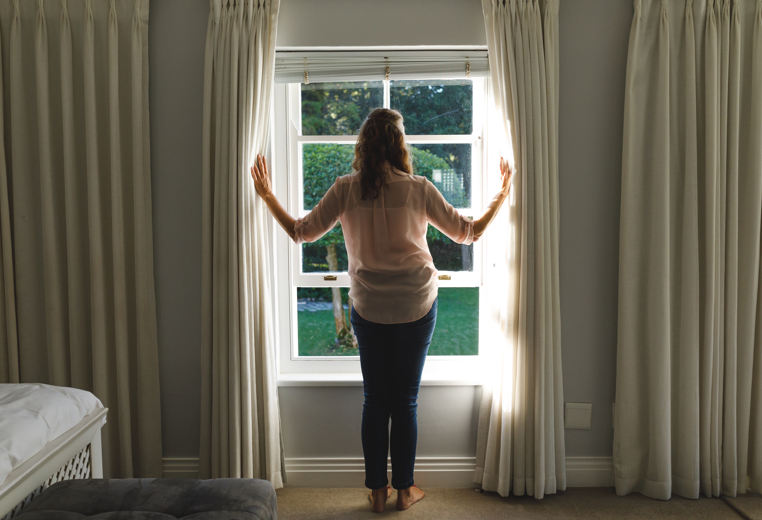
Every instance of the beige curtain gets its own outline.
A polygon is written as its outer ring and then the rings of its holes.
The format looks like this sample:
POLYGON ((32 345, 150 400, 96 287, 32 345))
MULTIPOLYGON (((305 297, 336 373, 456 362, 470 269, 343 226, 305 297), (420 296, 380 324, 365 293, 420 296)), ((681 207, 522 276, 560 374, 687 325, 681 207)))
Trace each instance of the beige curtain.
POLYGON ((203 477, 242 477, 268 479, 278 488, 283 486, 283 458, 276 379, 276 367, 273 281, 266 227, 266 207, 256 193, 249 171, 257 153, 265 153, 270 135, 276 30, 279 0, 211 0, 206 50, 203 153, 202 390, 200 472, 203 477))
POLYGON ((539 498, 566 488, 560 329, 560 310, 558 264, 559 223, 558 202, 558 0, 483 0, 494 101, 500 121, 500 134, 510 135, 516 167, 506 222, 492 229, 492 242, 503 242, 504 246, 490 252, 495 269, 488 273, 488 292, 491 338, 486 346, 494 372, 483 387, 478 429, 476 482, 485 490, 496 491, 502 496, 527 494, 539 498))
POLYGON ((614 456, 615 481, 618 495, 636 491, 657 499, 669 499, 672 493, 691 498, 745 493, 748 487, 762 492, 762 302, 760 298, 760 224, 762 217, 762 0, 635 0, 627 70, 621 214, 619 321, 614 456))
POLYGON ((103 439, 105 475, 115 477, 158 477, 161 473, 161 434, 155 300, 154 295, 149 141, 147 40, 149 0, 14 0, 0 2, 0 44, 2 48, 2 138, 0 142, 0 340, 0 382, 42 382, 91 390, 110 409, 103 439))

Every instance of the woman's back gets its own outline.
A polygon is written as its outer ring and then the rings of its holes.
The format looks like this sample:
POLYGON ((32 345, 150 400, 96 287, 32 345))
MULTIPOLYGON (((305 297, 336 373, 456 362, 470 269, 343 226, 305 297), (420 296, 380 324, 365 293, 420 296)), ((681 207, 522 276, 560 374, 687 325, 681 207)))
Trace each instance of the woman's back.
POLYGON ((377 197, 361 199, 360 173, 340 177, 310 214, 296 222, 296 242, 317 240, 341 220, 348 256, 351 281, 350 293, 356 310, 363 318, 378 323, 404 323, 417 320, 427 313, 437 295, 437 272, 426 241, 426 230, 429 222, 456 242, 470 244, 473 238, 473 223, 460 215, 442 196, 433 184, 424 177, 397 172, 387 173, 377 197))

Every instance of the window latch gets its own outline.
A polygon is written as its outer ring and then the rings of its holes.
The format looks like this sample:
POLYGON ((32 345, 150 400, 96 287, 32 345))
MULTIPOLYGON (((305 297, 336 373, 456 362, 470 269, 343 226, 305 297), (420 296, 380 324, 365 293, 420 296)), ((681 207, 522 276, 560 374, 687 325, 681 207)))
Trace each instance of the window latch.
POLYGON ((325 281, 335 281, 337 280, 337 276, 335 275, 325 275, 324 278, 325 281))
POLYGON ((439 275, 438 278, 440 280, 451 280, 451 276, 449 275, 443 274, 445 275, 439 275))

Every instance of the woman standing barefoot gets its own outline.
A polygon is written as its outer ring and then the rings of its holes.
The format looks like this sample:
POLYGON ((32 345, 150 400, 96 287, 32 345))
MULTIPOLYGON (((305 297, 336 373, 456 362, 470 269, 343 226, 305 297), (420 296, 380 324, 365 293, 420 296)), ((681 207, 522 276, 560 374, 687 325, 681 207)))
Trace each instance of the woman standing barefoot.
POLYGON ((406 143, 402 116, 398 111, 378 108, 372 111, 359 132, 353 164, 354 173, 339 178, 307 216, 296 220, 282 207, 272 192, 266 163, 260 155, 251 170, 256 189, 278 222, 296 243, 314 242, 341 221, 349 261, 350 295, 354 303, 351 312, 351 322, 358 341, 365 396, 362 419, 362 442, 365 460, 366 486, 372 490, 369 497, 373 512, 382 512, 391 493, 387 477, 387 452, 391 449, 392 485, 397 491, 397 509, 404 510, 424 498, 424 493, 414 485, 414 467, 417 439, 417 400, 423 367, 436 323, 437 307, 437 273, 426 240, 426 230, 429 223, 456 242, 468 245, 479 238, 493 220, 509 192, 512 170, 501 158, 502 187, 482 216, 473 221, 459 214, 444 198, 434 185, 424 177, 413 175, 411 157, 406 143))

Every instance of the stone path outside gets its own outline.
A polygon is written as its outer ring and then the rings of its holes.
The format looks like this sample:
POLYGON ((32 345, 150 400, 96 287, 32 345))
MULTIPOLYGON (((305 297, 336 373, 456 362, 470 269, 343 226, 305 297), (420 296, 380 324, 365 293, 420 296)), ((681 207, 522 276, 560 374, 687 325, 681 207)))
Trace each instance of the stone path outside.
MULTIPOLYGON (((320 302, 305 300, 297 300, 297 309, 299 312, 303 311, 314 312, 332 310, 334 305, 330 302, 320 302)), ((343 304, 344 309, 348 310, 348 304, 343 304)))

